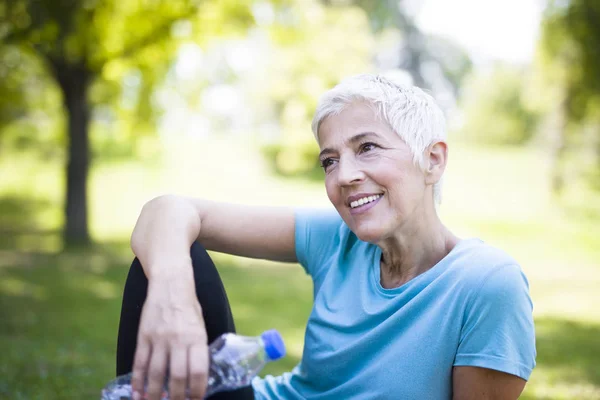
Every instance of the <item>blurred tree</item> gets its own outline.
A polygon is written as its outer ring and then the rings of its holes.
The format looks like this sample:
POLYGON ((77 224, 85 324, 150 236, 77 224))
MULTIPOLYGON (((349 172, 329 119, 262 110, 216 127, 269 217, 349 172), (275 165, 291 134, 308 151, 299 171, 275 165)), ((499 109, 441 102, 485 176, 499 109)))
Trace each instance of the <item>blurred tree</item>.
POLYGON ((394 67, 403 69, 410 73, 414 85, 423 88, 436 90, 435 80, 441 78, 447 80, 455 97, 458 93, 462 81, 471 70, 472 62, 466 51, 454 43, 446 39, 426 34, 420 30, 415 21, 415 17, 422 3, 408 0, 328 0, 325 2, 333 4, 353 3, 363 8, 369 18, 371 27, 374 32, 380 32, 388 28, 398 29, 401 33, 401 38, 398 48, 398 64, 394 67), (440 76, 435 76, 432 71, 438 70, 440 76))
MULTIPOLYGON (((405 6, 406 1, 396 0, 355 0, 352 2, 364 9, 370 21, 372 29, 377 32, 391 26, 398 29, 402 32, 402 41, 399 47, 400 54, 398 67, 407 70, 413 79, 413 84, 422 88, 428 88, 430 87, 424 76, 422 68, 423 63, 426 57, 426 36, 417 27, 410 13, 411 10, 405 6)), ((336 1, 329 0, 330 2, 335 3, 336 1)))
POLYGON ((243 31, 253 22, 251 3, 234 0, 165 0, 145 1, 123 0, 4 0, 0 5, 0 46, 5 66, 0 71, 22 74, 3 82, 4 90, 2 109, 5 119, 23 116, 19 103, 25 103, 23 85, 36 83, 16 66, 26 65, 17 59, 22 56, 24 60, 34 56, 41 61, 45 73, 59 88, 66 116, 67 134, 65 216, 64 240, 67 245, 89 243, 87 200, 87 180, 90 162, 90 144, 89 129, 93 104, 105 104, 119 94, 123 96, 124 108, 135 109, 149 117, 152 107, 150 94, 153 86, 164 74, 177 49, 177 43, 183 39, 192 40, 202 43, 216 36, 243 31), (132 89, 134 94, 119 90, 127 86, 132 89))
POLYGON ((523 88, 526 84, 528 79, 528 74, 525 68, 498 64, 493 68, 474 75, 466 82, 460 102, 463 113, 463 123, 457 135, 472 142, 489 145, 521 145, 527 142, 535 133, 539 118, 538 112, 530 107, 525 98, 523 88))
MULTIPOLYGON (((547 136, 552 145, 553 174, 552 186, 554 192, 560 195, 565 185, 565 168, 568 161, 566 157, 569 152, 592 150, 595 161, 591 175, 596 183, 600 180, 600 72, 600 6, 600 2, 596 0, 550 0, 544 14, 538 51, 537 66, 545 78, 546 91, 545 102, 542 106, 547 114, 547 136)), ((571 162, 580 163, 586 158, 580 155, 570 158, 571 162)))
MULTIPOLYGON (((464 50, 446 40, 424 34, 416 26, 413 16, 416 11, 401 1, 383 0, 297 0, 277 12, 269 28, 274 45, 273 61, 268 67, 269 86, 259 88, 268 102, 274 101, 275 105, 271 118, 277 120, 281 134, 275 138, 269 138, 269 144, 263 148, 267 159, 278 173, 289 176, 293 175, 321 177, 317 158, 318 148, 310 134, 310 121, 319 95, 350 75, 372 71, 377 68, 403 70, 410 74, 415 85, 428 89, 436 95, 450 92, 450 97, 456 98, 460 84, 471 68, 471 60, 464 50), (393 64, 376 66, 378 41, 382 36, 391 37, 394 49, 393 64)), ((261 95, 256 93, 251 98, 258 99, 261 95)))
POLYGON ((55 135, 60 123, 52 114, 60 114, 60 99, 42 65, 37 58, 15 46, 0 46, 0 151, 4 151, 8 148, 24 149, 34 145, 44 155, 50 155, 56 147, 57 140, 63 141, 55 135))
POLYGON ((318 0, 299 0, 293 2, 287 7, 277 10, 272 22, 264 27, 268 32, 272 46, 261 84, 252 88, 251 96, 255 105, 261 101, 269 111, 265 112, 264 119, 277 121, 276 132, 270 136, 270 130, 259 128, 266 158, 276 173, 288 176, 319 176, 323 173, 318 164, 318 148, 311 134, 310 122, 319 96, 345 77, 371 70, 374 42, 365 11, 354 5, 331 7, 318 0))

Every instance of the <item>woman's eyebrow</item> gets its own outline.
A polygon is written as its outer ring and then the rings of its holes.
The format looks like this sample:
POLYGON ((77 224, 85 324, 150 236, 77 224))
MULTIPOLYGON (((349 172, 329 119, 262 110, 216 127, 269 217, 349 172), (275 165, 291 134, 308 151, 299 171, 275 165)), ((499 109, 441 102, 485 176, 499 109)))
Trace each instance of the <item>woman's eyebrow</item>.
MULTIPOLYGON (((351 137, 347 142, 351 144, 354 144, 364 139, 364 138, 374 136, 374 137, 378 137, 380 136, 373 132, 362 132, 351 137)), ((321 158, 326 154, 335 153, 335 149, 331 148, 324 148, 319 154, 319 158, 321 158)))
POLYGON ((350 143, 355 144, 355 143, 363 140, 364 138, 369 137, 380 137, 374 132, 362 132, 364 133, 360 133, 352 137, 347 141, 350 143))

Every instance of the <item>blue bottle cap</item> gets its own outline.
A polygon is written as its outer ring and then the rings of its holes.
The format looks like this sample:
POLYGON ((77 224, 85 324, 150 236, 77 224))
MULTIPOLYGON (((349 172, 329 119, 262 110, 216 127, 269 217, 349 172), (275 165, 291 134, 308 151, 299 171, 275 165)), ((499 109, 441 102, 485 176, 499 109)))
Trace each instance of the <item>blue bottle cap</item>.
POLYGON ((273 361, 282 358, 286 352, 284 343, 282 338, 279 332, 275 329, 271 329, 262 333, 261 337, 265 345, 265 350, 270 360, 273 361))

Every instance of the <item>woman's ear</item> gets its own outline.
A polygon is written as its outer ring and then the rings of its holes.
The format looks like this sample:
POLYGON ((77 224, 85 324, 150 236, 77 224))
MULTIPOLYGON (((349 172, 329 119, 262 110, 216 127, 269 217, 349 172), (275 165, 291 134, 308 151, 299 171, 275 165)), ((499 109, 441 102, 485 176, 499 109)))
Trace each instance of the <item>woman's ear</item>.
POLYGON ((446 142, 442 141, 437 141, 428 147, 425 153, 426 161, 426 183, 431 184, 435 184, 441 179, 446 167, 448 155, 448 147, 446 142))

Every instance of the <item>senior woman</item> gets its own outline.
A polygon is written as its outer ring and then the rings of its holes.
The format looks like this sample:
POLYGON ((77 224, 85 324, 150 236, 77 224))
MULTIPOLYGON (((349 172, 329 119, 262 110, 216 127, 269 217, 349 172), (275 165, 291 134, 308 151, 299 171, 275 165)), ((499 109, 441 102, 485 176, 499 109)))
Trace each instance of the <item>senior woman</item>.
POLYGON ((182 399, 187 387, 194 399, 202 398, 206 386, 207 344, 223 332, 235 330, 223 285, 205 249, 242 256, 300 263, 314 281, 314 306, 307 324, 302 360, 294 370, 279 377, 255 378, 251 387, 214 396, 223 399, 514 399, 518 398, 535 364, 535 343, 531 301, 527 281, 518 263, 504 252, 476 238, 461 239, 444 226, 435 210, 448 157, 443 113, 430 96, 417 88, 398 85, 381 76, 360 75, 344 81, 321 97, 313 122, 313 131, 320 147, 320 161, 324 169, 326 192, 335 210, 289 209, 235 205, 174 196, 162 196, 145 204, 132 235, 132 248, 137 257, 130 270, 124 294, 117 354, 117 373, 134 372, 134 388, 141 392, 144 379, 149 378, 149 399, 158 399, 163 377, 168 367, 172 399, 182 399))

